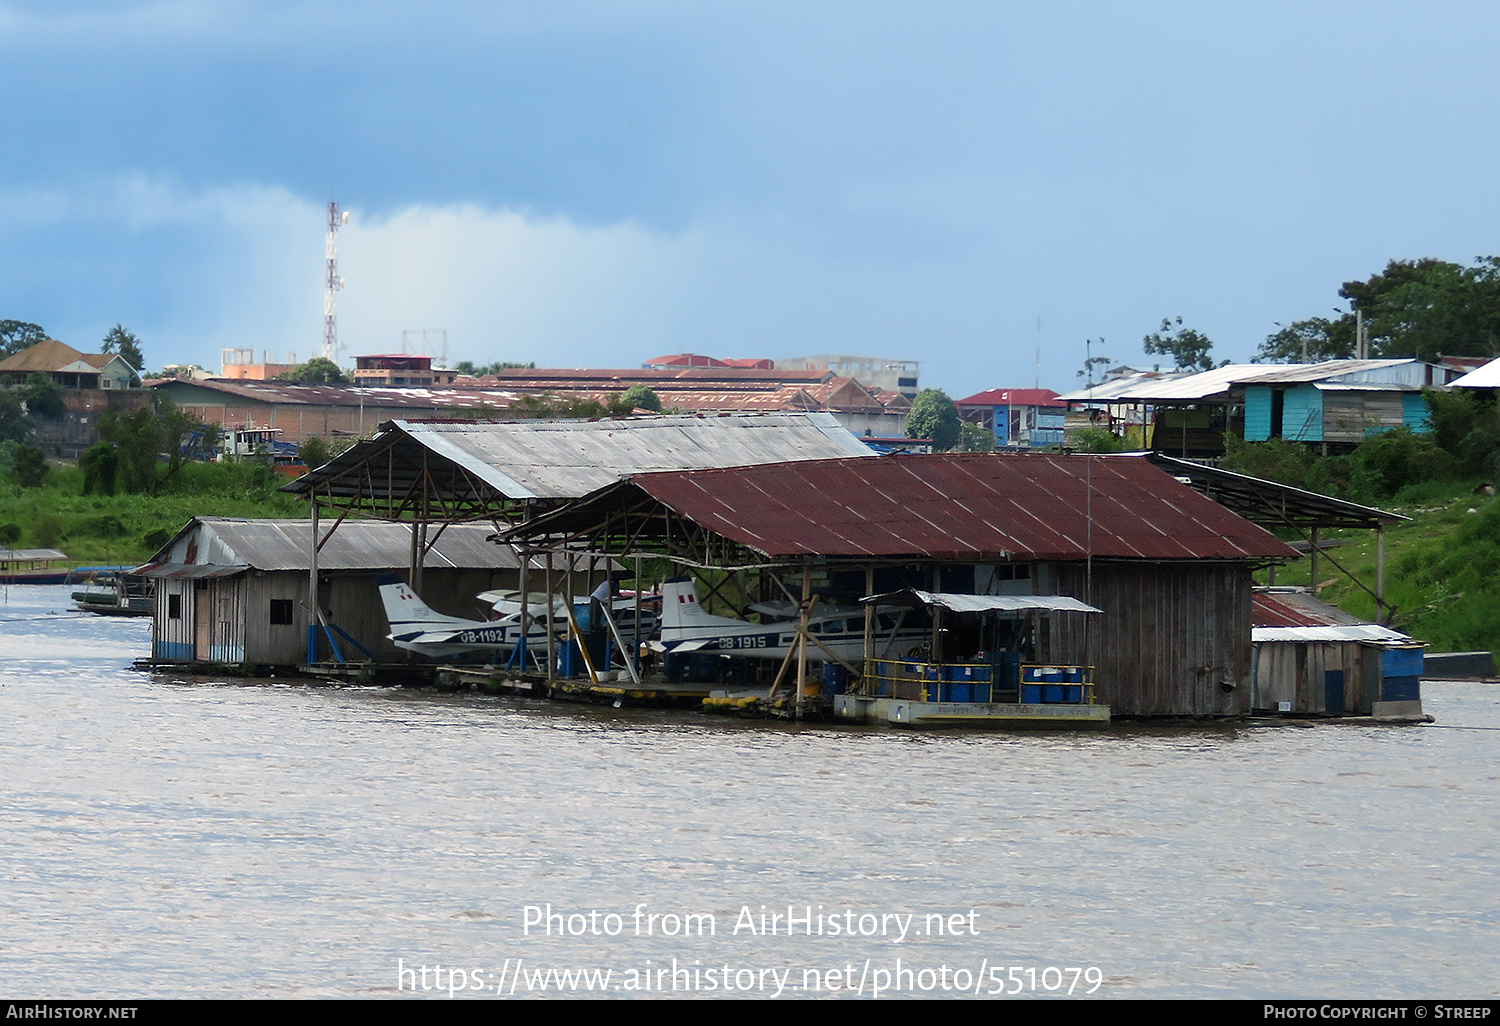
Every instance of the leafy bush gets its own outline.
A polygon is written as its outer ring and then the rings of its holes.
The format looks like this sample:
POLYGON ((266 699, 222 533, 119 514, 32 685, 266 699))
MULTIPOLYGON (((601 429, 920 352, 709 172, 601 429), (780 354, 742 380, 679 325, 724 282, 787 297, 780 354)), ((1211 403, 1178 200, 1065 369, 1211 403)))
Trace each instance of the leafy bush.
POLYGON ((327 463, 330 457, 327 444, 320 437, 310 437, 302 443, 299 450, 299 455, 306 466, 311 469, 319 467, 327 463))
POLYGON ((1449 480, 1458 477, 1459 463, 1453 455, 1439 447, 1431 433, 1417 434, 1406 426, 1367 439, 1358 446, 1351 455, 1354 471, 1350 479, 1350 490, 1353 494, 1374 499, 1387 499, 1407 485, 1430 479, 1449 480))
POLYGON ((107 514, 87 519, 79 525, 79 529, 86 533, 105 538, 117 538, 123 536, 128 532, 124 522, 117 516, 107 514))
POLYGON ((1084 453, 1113 453, 1126 451, 1129 447, 1128 441, 1107 430, 1094 428, 1076 430, 1071 437, 1071 443, 1077 451, 1084 453))
POLYGON ((65 536, 61 520, 53 513, 44 513, 32 525, 31 532, 33 540, 38 547, 45 548, 54 548, 65 536))

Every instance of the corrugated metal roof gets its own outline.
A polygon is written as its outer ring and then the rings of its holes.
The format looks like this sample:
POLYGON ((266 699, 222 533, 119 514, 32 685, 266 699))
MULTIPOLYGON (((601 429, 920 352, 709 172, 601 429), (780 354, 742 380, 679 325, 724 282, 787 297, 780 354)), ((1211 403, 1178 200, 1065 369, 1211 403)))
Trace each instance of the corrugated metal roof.
POLYGON ((1257 588, 1253 596, 1252 625, 1262 627, 1352 626, 1364 624, 1364 621, 1313 596, 1303 588, 1257 588))
POLYGON ((133 568, 132 573, 151 578, 164 579, 208 579, 232 577, 253 569, 247 565, 205 565, 164 562, 152 562, 133 568))
POLYGON ((1256 642, 1332 642, 1411 643, 1411 636, 1379 624, 1368 623, 1321 600, 1300 588, 1257 588, 1252 597, 1252 640, 1256 642))
POLYGON ((1421 386, 1426 381, 1426 365, 1414 359, 1335 360, 1304 364, 1258 364, 1230 365, 1202 372, 1109 382, 1095 386, 1091 394, 1086 388, 1063 395, 1063 400, 1120 403, 1155 402, 1188 402, 1227 397, 1231 389, 1249 384, 1292 384, 1335 380, 1344 382, 1361 381, 1421 386))
POLYGON ((368 410, 410 409, 420 411, 454 408, 482 410, 486 408, 504 409, 519 397, 519 392, 468 388, 387 387, 315 384, 296 384, 284 382, 212 378, 208 379, 155 379, 147 386, 175 392, 184 405, 201 405, 208 397, 193 394, 193 390, 275 405, 296 405, 350 407, 363 407, 368 410))
POLYGON ((983 612, 987 611, 1024 612, 1039 610, 1066 612, 1101 613, 1101 610, 1075 598, 1055 595, 973 595, 929 592, 916 589, 907 589, 899 592, 864 597, 859 601, 869 604, 910 604, 912 600, 922 605, 937 606, 956 612, 983 612))
POLYGON ((1335 380, 1345 381, 1362 380, 1371 382, 1384 381, 1395 383, 1405 381, 1420 385, 1425 375, 1423 362, 1410 358, 1393 359, 1337 359, 1312 364, 1260 365, 1257 372, 1235 379, 1237 383, 1278 384, 1302 383, 1335 380))
POLYGON ((1274 627, 1252 627, 1252 643, 1277 642, 1324 642, 1328 643, 1359 642, 1382 644, 1412 642, 1411 637, 1378 624, 1361 624, 1344 626, 1274 627))
POLYGON ((1066 406, 1057 393, 1049 389, 1029 388, 994 388, 955 401, 956 406, 985 406, 1008 405, 1031 406, 1066 406))
MULTIPOLYGON (((305 520, 257 520, 201 517, 195 519, 154 556, 153 563, 248 568, 265 571, 306 570, 310 565, 310 522, 305 520)), ((335 530, 317 556, 322 570, 393 570, 410 565, 412 525, 382 521, 346 520, 335 530)), ((429 551, 423 564, 429 568, 516 568, 520 564, 512 547, 487 541, 494 533, 492 526, 449 525, 429 551)), ((325 533, 332 524, 326 521, 320 524, 320 531, 325 533)), ((437 533, 435 526, 429 530, 429 539, 437 533)))
POLYGON ((508 499, 573 499, 634 473, 671 469, 722 467, 851 456, 872 456, 870 450, 828 413, 712 417, 667 417, 593 421, 545 420, 499 423, 391 421, 374 439, 355 446, 327 464, 284 487, 290 492, 340 495, 361 485, 355 470, 367 460, 377 478, 387 479, 402 495, 422 469, 431 475, 468 475, 508 499))
POLYGON ((38 548, 36 549, 0 549, 0 561, 61 561, 70 559, 65 552, 52 548, 38 548))
POLYGON ((1409 517, 1283 484, 1160 453, 1118 454, 1108 458, 1128 460, 1145 459, 1212 499, 1254 522, 1279 528, 1283 526, 1372 528, 1409 521, 1409 517))
POLYGON ((638 490, 701 526, 772 558, 806 556, 940 559, 957 561, 1026 560, 1076 560, 1088 557, 1139 559, 1291 559, 1296 552, 1270 534, 1143 461, 1076 455, 940 454, 818 461, 732 469, 643 474, 512 532, 516 537, 587 529, 638 490))
POLYGON ((1449 384, 1453 387, 1478 388, 1500 388, 1500 359, 1495 359, 1470 372, 1459 377, 1449 384))
POLYGON ((1189 372, 1137 372, 1104 381, 1060 395, 1059 399, 1065 402, 1113 402, 1120 401, 1120 397, 1143 385, 1175 380, 1190 376, 1189 372))

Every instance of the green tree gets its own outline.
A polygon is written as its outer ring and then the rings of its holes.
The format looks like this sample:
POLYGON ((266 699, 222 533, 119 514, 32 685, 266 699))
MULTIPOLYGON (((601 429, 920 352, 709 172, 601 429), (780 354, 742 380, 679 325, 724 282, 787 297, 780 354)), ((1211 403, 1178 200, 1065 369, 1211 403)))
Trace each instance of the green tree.
POLYGON ((943 390, 929 388, 920 392, 908 412, 906 434, 909 439, 930 439, 935 451, 949 451, 959 442, 961 435, 961 420, 955 403, 943 390))
POLYGON ((344 384, 350 382, 350 377, 333 362, 324 357, 314 357, 293 370, 278 376, 278 380, 289 381, 305 384, 344 384))
POLYGON ((328 462, 330 456, 327 444, 319 437, 310 437, 303 442, 299 449, 299 455, 305 465, 310 469, 322 466, 328 462))
POLYGON ((154 393, 151 403, 131 412, 113 406, 100 418, 99 433, 102 440, 114 446, 118 452, 120 483, 126 492, 156 495, 175 476, 185 462, 184 442, 194 436, 202 436, 210 430, 202 422, 183 413, 169 399, 154 393))
POLYGON ((117 353, 136 373, 132 380, 138 381, 140 374, 146 369, 139 338, 118 322, 104 337, 101 352, 106 353, 117 353))
POLYGON ((109 496, 115 495, 119 464, 119 453, 115 446, 106 442, 100 442, 79 454, 78 464, 84 475, 83 495, 95 494, 109 496))
POLYGON ((29 442, 34 432, 34 425, 26 413, 16 392, 10 389, 2 389, 0 393, 0 439, 21 443, 29 442))
POLYGON ((0 358, 6 357, 48 340, 47 331, 37 324, 12 320, 0 320, 0 358))
POLYGON ((46 479, 50 471, 43 449, 30 446, 22 446, 16 450, 11 474, 15 482, 26 489, 40 486, 46 479))
POLYGON ((1355 317, 1347 314, 1336 320, 1316 317, 1294 322, 1266 338, 1259 347, 1252 362, 1287 363, 1353 358, 1355 351, 1355 317))
POLYGON ((1177 369, 1211 370, 1215 365, 1209 354, 1213 343, 1206 335, 1192 328, 1184 326, 1182 317, 1164 318, 1159 329, 1143 338, 1143 349, 1147 354, 1173 357, 1177 369))
POLYGON ((627 412, 636 409, 644 409, 659 413, 661 409, 661 403, 655 392, 644 384, 635 384, 626 389, 621 398, 621 404, 627 412))
POLYGON ((20 391, 20 396, 26 407, 27 412, 34 417, 49 420, 60 420, 66 413, 67 408, 62 387, 47 373, 39 371, 32 374, 20 391))
POLYGON ((1315 317, 1298 321, 1265 339, 1256 358, 1276 362, 1301 360, 1304 343, 1309 359, 1349 358, 1357 353, 1356 320, 1362 319, 1371 357, 1414 357, 1432 361, 1440 355, 1493 356, 1500 352, 1500 257, 1483 256, 1469 266, 1428 258, 1406 261, 1390 260, 1385 269, 1363 281, 1345 281, 1337 293, 1351 308, 1334 319, 1315 317))
POLYGON ((496 362, 482 365, 475 365, 472 361, 464 360, 452 365, 452 369, 466 376, 482 377, 495 374, 502 370, 511 369, 535 369, 535 363, 496 362))
POLYGON ((986 453, 995 451, 996 446, 994 432, 980 425, 964 421, 961 425, 959 448, 966 452, 981 452, 986 453))

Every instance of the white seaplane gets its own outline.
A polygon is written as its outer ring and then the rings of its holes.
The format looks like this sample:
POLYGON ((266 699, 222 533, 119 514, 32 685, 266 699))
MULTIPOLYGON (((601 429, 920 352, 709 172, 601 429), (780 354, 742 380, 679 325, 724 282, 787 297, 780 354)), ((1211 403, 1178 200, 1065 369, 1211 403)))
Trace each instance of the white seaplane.
MULTIPOLYGON (((761 624, 705 613, 699 604, 695 583, 688 577, 668 579, 662 586, 661 638, 651 646, 667 654, 701 652, 737 657, 784 660, 797 641, 798 618, 761 624)), ((808 622, 808 634, 817 641, 808 644, 808 659, 825 662, 831 653, 847 663, 862 660, 865 654, 865 607, 824 605, 815 605, 808 622)), ((930 628, 904 606, 882 606, 876 609, 874 656, 883 659, 930 641, 930 628)), ((753 611, 785 616, 797 611, 792 602, 751 605, 753 611)))
MULTIPOLYGON (((391 631, 388 637, 397 647, 430 657, 443 658, 483 652, 503 657, 514 651, 521 637, 522 597, 519 591, 490 591, 477 596, 500 615, 494 620, 474 620, 438 613, 423 602, 411 587, 394 575, 384 575, 379 582, 379 590, 391 631)), ((529 621, 525 635, 528 649, 541 652, 545 648, 547 630, 551 627, 558 638, 569 628, 567 604, 560 598, 533 592, 525 597, 529 621)), ((635 597, 613 599, 611 615, 624 637, 630 638, 635 629, 635 597)), ((640 637, 649 637, 658 626, 653 600, 641 609, 640 637)), ((589 606, 589 597, 574 600, 574 608, 580 613, 589 606)))

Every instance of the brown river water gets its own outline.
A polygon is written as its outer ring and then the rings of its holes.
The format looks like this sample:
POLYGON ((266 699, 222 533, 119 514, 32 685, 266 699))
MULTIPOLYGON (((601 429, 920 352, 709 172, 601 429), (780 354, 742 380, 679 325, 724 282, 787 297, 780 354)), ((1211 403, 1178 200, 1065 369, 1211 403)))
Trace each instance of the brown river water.
POLYGON ((1500 688, 1475 683, 1423 685, 1432 726, 1118 727, 1099 733, 932 733, 726 720, 685 712, 614 710, 472 694, 146 675, 128 665, 149 650, 149 623, 70 614, 65 587, 11 587, 0 598, 0 954, 9 996, 21 998, 636 996, 828 998, 997 996, 1450 998, 1495 997, 1500 946, 1500 688))

